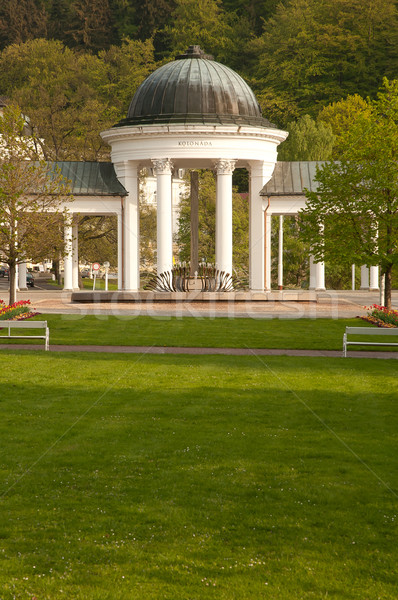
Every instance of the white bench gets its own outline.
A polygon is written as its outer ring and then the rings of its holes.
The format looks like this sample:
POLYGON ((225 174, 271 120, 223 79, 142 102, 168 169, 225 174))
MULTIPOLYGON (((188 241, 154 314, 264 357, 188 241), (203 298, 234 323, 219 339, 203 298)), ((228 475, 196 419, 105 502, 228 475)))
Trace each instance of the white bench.
POLYGON ((5 320, 0 320, 0 341, 3 339, 43 339, 45 342, 45 350, 49 350, 49 329, 47 325, 47 321, 33 321, 23 320, 19 321, 5 320), (16 335, 11 333, 14 328, 22 332, 25 330, 43 329, 46 331, 41 335, 32 334, 16 335), (7 333, 3 333, 4 328, 7 333))
POLYGON ((348 341, 348 335, 355 335, 378 336, 398 336, 398 328, 382 328, 360 327, 346 327, 346 329, 343 338, 343 357, 347 357, 347 345, 355 345, 388 346, 398 346, 398 342, 387 341, 389 342, 357 341, 348 341))

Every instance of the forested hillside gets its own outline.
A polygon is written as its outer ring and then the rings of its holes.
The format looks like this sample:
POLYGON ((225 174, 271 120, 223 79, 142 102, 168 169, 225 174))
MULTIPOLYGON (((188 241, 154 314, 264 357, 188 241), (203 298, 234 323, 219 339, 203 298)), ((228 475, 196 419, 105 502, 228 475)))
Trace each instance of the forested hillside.
POLYGON ((336 117, 336 106, 325 113, 324 108, 348 97, 352 113, 354 104, 351 98, 375 97, 384 76, 392 80, 398 73, 398 21, 396 0, 223 0, 62 0, 2 0, 0 8, 0 94, 18 102, 44 140, 44 151, 47 158, 68 159, 99 159, 107 154, 97 133, 125 115, 130 100, 140 82, 155 68, 192 44, 199 44, 217 60, 238 71, 255 91, 266 117, 277 125, 295 133, 282 151, 282 158, 329 158, 340 122, 336 117), (313 141, 304 149, 301 139, 309 136, 313 141))
MULTIPOLYGON (((190 44, 198 44, 217 60, 236 70, 254 90, 266 117, 277 126, 289 130, 289 138, 278 149, 278 160, 324 160, 343 157, 347 147, 345 132, 359 120, 367 118, 384 78, 396 79, 398 71, 398 30, 397 1, 390 0, 139 0, 0 0, 0 94, 3 103, 11 101, 19 106, 40 141, 44 157, 49 160, 109 160, 109 148, 103 143, 99 133, 125 117, 130 101, 141 82, 155 69, 186 49, 190 44)), ((285 269, 286 284, 299 285, 306 279, 308 249, 299 241, 299 223, 286 220, 286 243, 291 255, 285 269)), ((346 285, 347 266, 340 271, 328 271, 332 286, 346 285)), ((234 175, 239 191, 247 190, 247 172, 238 169, 234 175)), ((96 247, 95 261, 100 256, 96 247)), ((245 262, 244 256, 234 261, 245 262)))

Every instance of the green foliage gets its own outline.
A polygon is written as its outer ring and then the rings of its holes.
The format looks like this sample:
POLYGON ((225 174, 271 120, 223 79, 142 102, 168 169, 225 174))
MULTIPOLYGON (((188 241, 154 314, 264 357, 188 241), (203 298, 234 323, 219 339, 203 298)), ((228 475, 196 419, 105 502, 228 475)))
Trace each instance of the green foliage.
POLYGON ((18 106, 10 105, 5 107, 0 115, 0 251, 9 266, 10 280, 10 304, 15 303, 15 275, 17 263, 38 255, 51 255, 55 248, 64 246, 60 238, 58 225, 63 211, 63 204, 67 199, 69 188, 67 182, 44 161, 38 151, 38 141, 34 134, 25 135, 27 123, 18 106))
POLYGON ((22 2, 18 0, 2 0, 0 7, 0 48, 16 43, 18 44, 34 38, 42 37, 46 37, 48 30, 48 15, 42 1, 40 0, 25 0, 22 2))
POLYGON ((232 28, 229 22, 229 18, 222 8, 221 0, 176 0, 176 6, 171 16, 171 24, 165 27, 164 32, 167 36, 174 53, 182 53, 192 44, 200 45, 205 52, 214 55, 216 59, 222 62, 228 60, 228 56, 233 50, 232 28))
POLYGON ((140 265, 143 269, 152 270, 155 266, 155 254, 157 247, 157 213, 155 207, 154 207, 142 201, 140 203, 140 265))
POLYGON ((24 44, 11 46, 4 50, 0 56, 0 86, 4 93, 17 102, 29 117, 32 126, 38 135, 45 158, 49 160, 80 160, 99 159, 105 152, 105 148, 98 134, 100 129, 110 125, 107 119, 104 103, 99 99, 94 87, 98 59, 87 54, 77 54, 65 47, 61 42, 41 40, 33 40, 24 44))
POLYGON ((332 132, 330 127, 322 122, 317 123, 308 115, 304 115, 296 122, 290 122, 287 127, 289 134, 289 138, 278 147, 278 160, 285 161, 316 161, 327 160, 331 158, 335 137, 332 132))
POLYGON ((341 155, 345 153, 345 137, 347 129, 354 126, 357 120, 363 117, 370 117, 371 111, 371 105, 359 95, 355 94, 325 107, 321 110, 318 116, 318 122, 323 123, 330 127, 335 137, 335 142, 333 150, 333 158, 337 158, 341 155))
POLYGON ((102 49, 109 47, 112 43, 116 41, 116 33, 112 8, 109 0, 73 0, 71 6, 68 34, 73 41, 73 46, 80 49, 97 52, 102 49))
MULTIPOLYGON (((159 65, 155 62, 153 41, 149 39, 143 42, 124 38, 120 46, 112 46, 107 50, 99 53, 99 59, 96 64, 96 75, 94 86, 106 108, 107 121, 112 124, 125 117, 130 103, 138 87, 143 81, 159 65)), ((98 132, 100 131, 97 125, 98 132)))
POLYGON ((100 53, 99 57, 85 53, 78 53, 71 50, 58 41, 36 40, 17 45, 10 46, 0 54, 0 86, 4 93, 17 102, 29 117, 31 125, 37 133, 44 155, 48 160, 98 160, 108 158, 108 151, 99 134, 125 115, 130 101, 139 84, 155 67, 152 42, 136 42, 126 39, 120 47, 113 47, 100 53))
POLYGON ((398 81, 389 82, 385 80, 377 99, 370 104, 370 114, 365 110, 340 137, 345 150, 339 161, 325 164, 317 173, 318 188, 316 192, 307 192, 307 206, 303 213, 306 219, 305 239, 312 247, 316 259, 333 262, 378 265, 386 276, 386 306, 391 307, 391 275, 393 266, 398 263, 397 245, 398 241, 398 175, 397 168, 398 146, 398 81))
MULTIPOLYGON (((299 288, 308 286, 309 258, 309 246, 300 238, 301 223, 297 216, 291 217, 286 215, 283 219, 283 233, 284 237, 283 252, 283 275, 284 287, 299 288)), ((279 216, 273 216, 271 230, 272 234, 271 243, 271 247, 272 265, 271 263, 273 281, 277 282, 278 278, 278 251, 279 229, 279 216)))
POLYGON ((280 3, 274 16, 266 23, 264 32, 260 40, 257 77, 262 80, 264 87, 269 87, 275 92, 287 97, 295 105, 301 114, 315 115, 321 107, 339 99, 348 93, 373 94, 383 75, 393 75, 396 71, 398 56, 397 47, 397 14, 394 0, 348 0, 336 0, 331 8, 330 0, 292 0, 287 3, 280 3))
POLYGON ((79 235, 78 239, 79 249, 79 260, 90 263, 97 262, 103 263, 109 261, 112 267, 117 266, 117 218, 114 216, 84 216, 79 219, 78 227, 79 235))

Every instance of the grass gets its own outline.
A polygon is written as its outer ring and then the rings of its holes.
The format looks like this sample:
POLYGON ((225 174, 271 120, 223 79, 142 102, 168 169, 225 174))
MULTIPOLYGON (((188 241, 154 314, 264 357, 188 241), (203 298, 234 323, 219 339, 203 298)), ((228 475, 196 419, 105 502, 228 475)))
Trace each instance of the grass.
MULTIPOLYGON (((343 334, 346 326, 371 326, 358 319, 299 319, 295 320, 238 318, 232 319, 216 317, 216 319, 187 317, 181 318, 172 317, 126 316, 119 317, 103 315, 93 316, 41 314, 34 318, 38 320, 47 320, 50 328, 50 343, 72 345, 108 345, 206 347, 318 349, 341 350, 343 334)), ((364 341, 368 340, 362 336, 364 341)))
POLYGON ((321 599, 352 600, 396 600, 398 454, 396 450, 398 429, 396 361, 384 361, 274 357, 265 360, 249 357, 139 356, 1 352, 0 451, 0 599, 147 600, 259 600, 321 599))
MULTIPOLYGON (((84 278, 86 279, 82 279, 83 287, 84 290, 93 290, 94 281, 90 279, 84 278)), ((101 278, 96 278, 95 290, 105 290, 105 280, 101 278)), ((117 280, 109 279, 108 282, 108 291, 115 291, 118 289, 117 280)))
MULTIPOLYGON (((85 278, 81 280, 83 285, 83 290, 93 290, 93 279, 85 278)), ((96 281, 95 290, 105 290, 105 280, 101 278, 97 278, 96 281)), ((108 279, 108 291, 116 291, 118 288, 118 286, 114 279, 108 279)), ((63 289, 63 285, 59 285, 58 282, 50 279, 45 282, 49 284, 58 289, 63 289)))

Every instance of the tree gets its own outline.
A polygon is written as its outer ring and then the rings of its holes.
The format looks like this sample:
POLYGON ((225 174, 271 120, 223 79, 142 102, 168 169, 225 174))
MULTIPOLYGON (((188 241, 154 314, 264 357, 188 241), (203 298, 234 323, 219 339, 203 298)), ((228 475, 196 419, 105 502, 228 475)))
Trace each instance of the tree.
POLYGON ((221 0, 176 0, 176 7, 172 14, 171 25, 164 27, 164 32, 169 39, 173 54, 183 52, 192 44, 200 45, 204 51, 215 56, 216 60, 225 61, 233 51, 232 27, 229 23, 228 15, 222 9, 221 0))
POLYGON ((60 247, 62 243, 59 238, 59 221, 62 214, 62 207, 68 192, 68 186, 61 176, 54 171, 49 164, 39 158, 34 137, 22 135, 26 122, 18 106, 7 106, 0 117, 0 134, 1 138, 0 157, 0 250, 9 266, 10 294, 9 303, 15 302, 15 281, 16 267, 19 262, 24 262, 34 255, 49 255, 56 246, 60 247))
POLYGON ((97 262, 103 263, 108 261, 112 267, 116 267, 118 262, 117 257, 117 218, 114 216, 102 216, 85 216, 81 217, 78 224, 79 232, 78 240, 79 246, 79 259, 90 263, 97 262))
POLYGON ((0 89, 20 106, 29 119, 40 141, 44 157, 48 160, 103 160, 109 158, 109 149, 98 134, 126 115, 129 103, 138 86, 155 67, 152 42, 124 41, 121 47, 112 47, 96 56, 87 53, 70 50, 59 41, 34 40, 23 44, 10 46, 0 54, 0 89))
POLYGON ((100 52, 97 67, 96 88, 99 93, 100 101, 107 106, 106 118, 114 123, 126 116, 129 105, 138 87, 158 65, 155 61, 153 41, 149 39, 144 42, 125 38, 120 46, 111 46, 108 50, 100 52))
POLYGON ((342 135, 345 151, 338 162, 327 162, 317 173, 318 188, 316 192, 307 192, 307 206, 303 213, 306 221, 305 238, 310 244, 316 260, 326 260, 333 263, 379 265, 385 280, 385 306, 391 307, 392 271, 398 260, 398 80, 390 82, 385 79, 383 88, 375 101, 369 101, 369 112, 364 111, 342 135))
MULTIPOLYGON (((284 238, 283 249, 283 275, 284 287, 300 288, 308 279, 309 253, 309 246, 300 238, 301 223, 297 215, 291 216, 285 215, 283 221, 283 234, 284 238)), ((278 274, 278 253, 279 231, 279 216, 272 215, 272 220, 271 252, 272 260, 272 279, 277 282, 278 274)))
POLYGON ((383 75, 392 77, 396 72, 398 60, 397 28, 397 13, 395 0, 335 0, 331 6, 330 0, 291 0, 279 4, 274 16, 265 23, 263 35, 256 42, 259 59, 257 75, 264 88, 270 88, 275 93, 282 94, 296 104, 300 114, 308 113, 314 117, 320 108, 349 94, 372 95, 381 83, 383 75))
POLYGON ((318 115, 318 121, 330 127, 335 137, 333 152, 331 158, 336 158, 345 153, 345 141, 344 136, 348 128, 352 127, 359 118, 365 117, 369 117, 371 109, 369 103, 356 93, 355 95, 350 95, 346 98, 331 104, 323 108, 318 115))
POLYGON ((70 30, 66 32, 73 38, 76 47, 97 52, 110 46, 116 39, 116 29, 113 20, 113 15, 109 0, 73 0, 71 8, 70 30))
POLYGON ((312 119, 309 115, 305 115, 296 122, 289 123, 287 128, 289 132, 289 136, 287 140, 283 142, 278 150, 278 160, 285 161, 295 161, 299 160, 312 161, 327 160, 331 158, 335 137, 332 132, 330 126, 326 125, 322 122, 318 123, 312 119))
POLYGON ((23 44, 10 46, 0 54, 0 86, 4 93, 20 106, 23 112, 27 115, 41 145, 43 156, 48 160, 97 160, 109 154, 98 133, 102 129, 112 125, 107 118, 106 107, 95 88, 99 71, 98 58, 87 54, 78 54, 67 48, 59 41, 33 40, 23 44))
POLYGON ((47 25, 48 17, 44 6, 42 0, 25 0, 21 3, 20 0, 2 0, 0 11, 0 47, 4 47, 10 44, 23 42, 38 37, 45 37, 47 34, 47 25))

